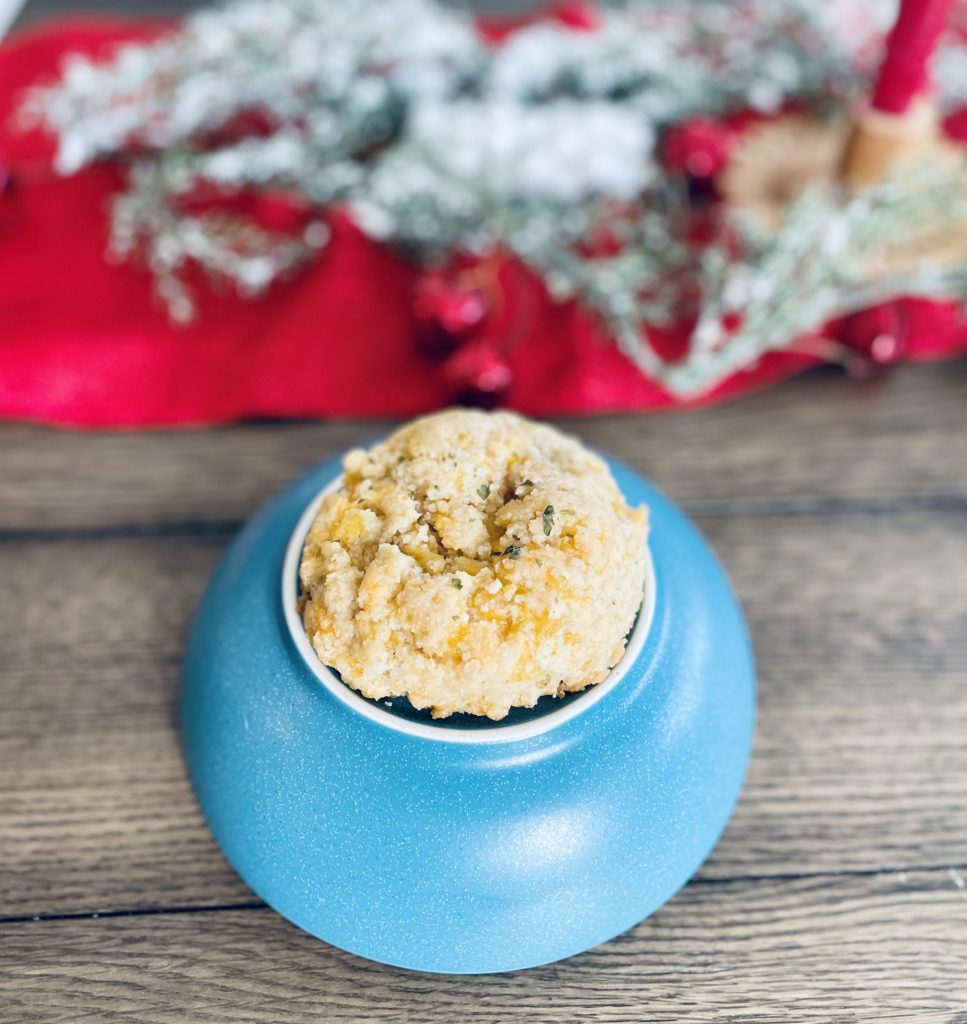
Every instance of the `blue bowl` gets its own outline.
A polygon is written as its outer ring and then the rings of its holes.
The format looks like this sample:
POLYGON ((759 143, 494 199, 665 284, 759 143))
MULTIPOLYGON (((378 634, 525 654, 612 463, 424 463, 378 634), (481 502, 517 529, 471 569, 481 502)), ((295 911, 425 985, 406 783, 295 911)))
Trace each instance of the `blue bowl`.
POLYGON ((242 529, 210 582, 188 643, 182 698, 182 727, 186 759, 201 809, 227 858, 253 890, 284 917, 331 944, 379 962, 436 973, 503 972, 560 960, 598 944, 632 927, 671 897, 702 864, 725 826, 740 790, 750 752, 755 708, 753 661, 741 612, 715 556, 683 514, 647 482, 619 463, 608 463, 628 502, 649 505, 651 557, 643 604, 622 661, 602 684, 560 700, 550 697, 497 723, 461 715, 436 722, 404 701, 369 701, 317 661, 295 611, 298 555, 322 491, 338 483, 341 466, 333 461, 315 469, 277 496, 242 529))

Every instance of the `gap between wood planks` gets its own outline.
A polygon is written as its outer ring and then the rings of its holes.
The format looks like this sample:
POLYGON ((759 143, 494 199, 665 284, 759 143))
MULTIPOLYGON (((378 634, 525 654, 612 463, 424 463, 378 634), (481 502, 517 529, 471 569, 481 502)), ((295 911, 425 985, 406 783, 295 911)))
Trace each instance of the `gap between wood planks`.
MULTIPOLYGON (((918 864, 895 867, 890 866, 865 869, 739 874, 710 877, 694 876, 685 886, 717 886, 742 883, 773 882, 889 876, 895 876, 902 881, 911 873, 946 874, 957 889, 967 892, 967 881, 963 876, 967 871, 967 862, 953 865, 926 865, 918 864)), ((0 926, 5 925, 170 915, 207 914, 225 912, 271 910, 270 906, 260 899, 213 904, 199 904, 118 908, 100 911, 84 911, 0 916, 0 926)))

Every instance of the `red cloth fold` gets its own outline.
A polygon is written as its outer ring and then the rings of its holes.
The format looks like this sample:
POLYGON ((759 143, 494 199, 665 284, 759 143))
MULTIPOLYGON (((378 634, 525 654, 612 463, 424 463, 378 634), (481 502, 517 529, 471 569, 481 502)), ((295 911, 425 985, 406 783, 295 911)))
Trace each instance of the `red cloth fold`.
MULTIPOLYGON (((50 171, 51 141, 38 132, 20 133, 11 122, 25 86, 54 78, 64 53, 75 51, 107 56, 119 41, 151 37, 166 27, 163 23, 65 20, 11 40, 0 49, 0 154, 13 172, 15 185, 0 197, 0 416, 94 427, 215 423, 256 416, 299 417, 412 414, 448 403, 452 398, 440 367, 421 355, 414 343, 410 295, 415 270, 384 247, 368 240, 344 215, 332 216, 333 238, 318 262, 254 302, 215 292, 197 281, 198 317, 189 328, 174 326, 153 296, 148 271, 136 265, 110 265, 105 259, 108 199, 121 183, 115 168, 101 165, 64 180, 50 171)), ((511 407, 536 415, 671 407, 679 403, 630 364, 575 304, 555 305, 532 279, 520 298, 505 310, 503 329, 517 334, 510 357, 515 379, 507 401, 511 407)), ((967 324, 952 305, 907 301, 911 358, 939 358, 967 349, 967 324)), ((715 401, 768 384, 817 362, 809 356, 785 353, 765 357, 755 369, 735 376, 702 400, 715 401)))

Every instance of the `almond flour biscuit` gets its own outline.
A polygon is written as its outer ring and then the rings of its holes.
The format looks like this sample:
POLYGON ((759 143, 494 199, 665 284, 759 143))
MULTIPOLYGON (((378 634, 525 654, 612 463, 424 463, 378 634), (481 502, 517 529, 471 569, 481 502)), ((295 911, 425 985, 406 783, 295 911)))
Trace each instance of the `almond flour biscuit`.
POLYGON ((304 628, 321 661, 337 670, 347 684, 371 699, 405 695, 416 708, 430 708, 435 718, 463 712, 501 720, 512 707, 530 707, 541 697, 579 690, 603 680, 620 658, 643 595, 648 513, 628 506, 604 462, 571 437, 511 413, 450 410, 415 420, 369 451, 355 450, 345 455, 343 486, 324 498, 305 542, 300 569, 304 628))

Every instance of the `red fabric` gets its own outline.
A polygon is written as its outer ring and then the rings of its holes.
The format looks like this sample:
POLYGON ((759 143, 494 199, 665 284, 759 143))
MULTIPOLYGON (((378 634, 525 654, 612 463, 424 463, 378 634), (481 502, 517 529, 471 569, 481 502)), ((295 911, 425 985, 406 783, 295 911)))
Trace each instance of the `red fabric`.
MULTIPOLYGON (((13 130, 11 116, 26 84, 52 79, 67 50, 107 55, 119 41, 156 35, 165 25, 85 19, 60 22, 13 40, 0 49, 0 150, 15 173, 15 188, 0 197, 0 416, 95 427, 213 423, 258 416, 410 415, 451 401, 443 370, 420 353, 414 343, 410 293, 415 271, 388 250, 368 240, 342 215, 333 216, 333 239, 319 262, 255 302, 213 292, 198 281, 199 318, 188 329, 173 326, 152 296, 150 278, 142 267, 106 263, 106 202, 120 181, 113 167, 97 167, 67 179, 56 178, 49 169, 51 139, 13 130)), ((572 305, 551 304, 538 283, 518 266, 503 270, 514 279, 509 300, 491 328, 507 339, 514 380, 507 404, 537 415, 671 407, 677 402, 645 377, 597 332, 590 317, 572 305)), ((967 349, 967 323, 949 306, 908 302, 912 358, 939 358, 967 349)), ((768 356, 755 369, 730 379, 702 401, 716 401, 768 384, 817 362, 813 357, 786 353, 768 356)), ((673 348, 682 343, 673 336, 663 340, 673 348)))

